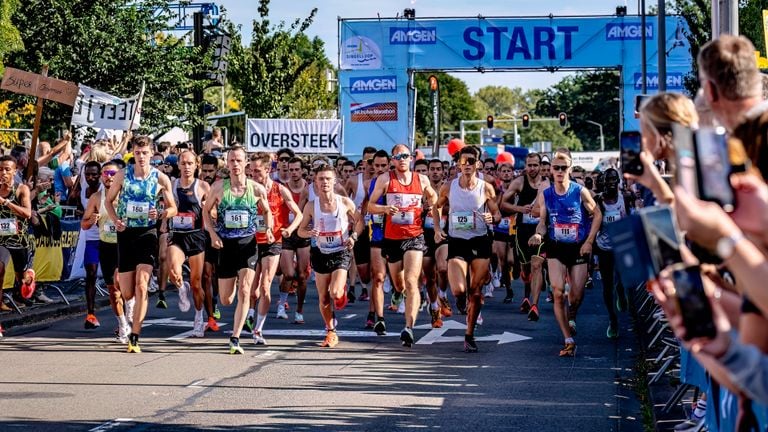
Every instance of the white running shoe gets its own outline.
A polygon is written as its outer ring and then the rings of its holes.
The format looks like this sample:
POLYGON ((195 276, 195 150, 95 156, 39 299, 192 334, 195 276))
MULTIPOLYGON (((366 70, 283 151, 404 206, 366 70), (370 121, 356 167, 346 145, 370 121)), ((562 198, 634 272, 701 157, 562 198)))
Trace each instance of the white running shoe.
POLYGON ((190 285, 188 281, 183 281, 182 285, 178 289, 179 298, 178 305, 181 312, 188 312, 191 306, 190 295, 190 285))
POLYGON ((485 285, 483 290, 484 292, 484 297, 487 298, 492 298, 493 296, 493 285, 490 283, 485 285))
POLYGON ((203 320, 201 316, 198 321, 197 317, 194 322, 193 330, 191 336, 197 338, 202 338, 206 335, 204 335, 205 331, 205 324, 206 324, 203 320))
POLYGON ((284 304, 279 304, 278 307, 276 315, 277 320, 278 319, 288 319, 288 317, 284 304))
POLYGON ((476 323, 478 325, 482 326, 484 321, 481 313, 479 313, 478 316, 476 323))
POLYGON ((494 289, 497 288, 499 288, 501 285, 500 276, 500 272, 498 271, 493 273, 492 284, 494 289))
POLYGON ((399 305, 397 309, 397 313, 400 314, 404 314, 405 312, 405 308, 406 302, 404 301, 402 301, 399 305))
POLYGON ((259 331, 254 331, 253 334, 253 339, 255 344, 258 345, 267 345, 267 342, 263 337, 259 331))
POLYGON ((392 291, 392 287, 389 277, 385 277, 385 279, 383 283, 383 289, 384 293, 389 293, 392 291))
POLYGON ((153 275, 150 279, 147 289, 149 293, 154 293, 158 291, 159 287, 157 280, 157 277, 153 275))
POLYGON ((300 312, 295 312, 295 315, 294 324, 303 324, 305 323, 304 319, 303 314, 299 313, 300 312))
POLYGON ((126 344, 128 343, 128 339, 131 332, 131 328, 127 326, 119 326, 117 338, 118 343, 126 344))

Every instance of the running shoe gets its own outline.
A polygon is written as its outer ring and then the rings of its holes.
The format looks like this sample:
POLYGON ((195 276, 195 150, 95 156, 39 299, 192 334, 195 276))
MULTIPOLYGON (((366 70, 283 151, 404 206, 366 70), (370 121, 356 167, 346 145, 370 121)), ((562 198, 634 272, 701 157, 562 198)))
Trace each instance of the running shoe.
POLYGON ((167 309, 168 307, 166 300, 163 298, 159 298, 156 304, 156 308, 161 309, 167 309))
POLYGON ((484 321, 482 315, 482 313, 480 312, 476 321, 476 325, 482 326, 484 321))
POLYGON ((87 329, 95 329, 101 326, 98 320, 94 314, 87 314, 87 316, 84 323, 84 328, 87 329))
POLYGON ((494 289, 492 284, 490 283, 489 283, 484 286, 484 297, 487 298, 492 298, 493 296, 493 291, 494 289))
POLYGON ((509 304, 513 301, 514 297, 514 293, 512 289, 507 287, 505 299, 504 297, 503 302, 505 304, 509 304))
POLYGON ((452 308, 450 302, 447 297, 439 297, 438 295, 438 301, 440 305, 441 311, 441 315, 444 317, 448 318, 452 316, 452 308))
POLYGON ((401 333, 400 338, 401 342, 404 347, 411 347, 414 341, 414 338, 413 333, 411 328, 405 327, 401 333))
POLYGON ((322 347, 333 348, 338 345, 339 341, 338 335, 337 335, 335 330, 327 330, 327 332, 326 336, 324 340, 321 344, 320 346, 322 347))
POLYGON ((380 336, 384 336, 387 334, 386 329, 386 325, 384 320, 378 320, 374 326, 373 329, 379 337, 380 336))
POLYGON ((334 300, 334 306, 336 311, 339 311, 344 309, 348 303, 348 297, 347 295, 343 295, 339 298, 334 300))
POLYGON ((295 296, 297 292, 298 282, 294 280, 291 283, 290 287, 288 289, 288 295, 291 296, 295 296))
POLYGON ((347 292, 347 300, 349 304, 355 303, 356 297, 353 291, 352 292, 351 290, 347 292))
POLYGON ((24 273, 20 290, 21 294, 23 298, 27 299, 31 298, 35 291, 36 287, 36 282, 35 284, 36 276, 34 269, 27 269, 24 273))
POLYGON ((500 273, 499 271, 495 272, 494 272, 492 280, 492 285, 494 289, 498 288, 501 286, 500 273))
POLYGON ((695 409, 688 419, 682 422, 675 426, 673 430, 676 432, 691 432, 701 430, 706 419, 706 415, 698 416, 695 415, 695 409))
POLYGON ((3 336, 3 331, 4 331, 2 327, 2 325, 0 325, 0 338, 4 337, 3 336))
POLYGON ((405 302, 401 302, 397 308, 396 312, 399 314, 404 314, 405 312, 406 303, 405 302))
POLYGON ((288 319, 288 316, 284 305, 279 303, 276 315, 277 320, 278 319, 288 319))
POLYGON ((456 297, 456 304, 460 314, 465 315, 467 314, 467 302, 466 295, 463 294, 456 297))
POLYGON ((148 293, 153 294, 157 292, 159 288, 159 287, 156 276, 152 276, 150 279, 147 290, 148 290, 148 293))
MULTIPOLYGON (((255 326, 255 321, 254 316, 251 315, 246 318, 245 325, 247 327, 248 331, 253 332, 253 330, 255 326)), ((279 314, 279 309, 278 312, 279 314)))
POLYGON ((190 295, 191 290, 189 282, 184 281, 178 289, 179 300, 178 305, 181 312, 188 312, 191 306, 190 295))
POLYGON ((538 306, 534 304, 535 305, 532 305, 529 312, 528 313, 528 320, 531 321, 538 321, 540 317, 538 306))
POLYGON ((41 288, 38 288, 34 293, 32 299, 34 303, 43 304, 49 304, 54 303, 54 300, 50 299, 44 292, 41 288))
POLYGON ((129 336, 131 332, 131 328, 127 326, 123 327, 118 327, 116 338, 118 342, 124 344, 128 343, 129 339, 129 336))
POLYGON ((296 312, 295 313, 294 324, 303 324, 305 323, 304 318, 302 313, 296 312))
POLYGON ((258 345, 267 345, 267 342, 259 331, 255 331, 254 333, 253 331, 253 339, 255 344, 258 345))
POLYGON ((420 303, 419 312, 421 312, 427 307, 428 303, 428 298, 427 294, 423 291, 420 292, 420 297, 421 301, 420 303))
POLYGON ((369 299, 369 297, 368 292, 366 288, 363 288, 361 293, 359 297, 358 296, 358 300, 362 302, 364 301, 368 301, 369 299))
POLYGON ((520 308, 520 312, 525 314, 529 312, 531 308, 531 305, 529 300, 526 296, 521 303, 520 308))
POLYGON ((235 354, 239 354, 243 355, 244 351, 242 347, 240 346, 238 338, 230 338, 229 347, 229 354, 233 355, 235 354))
POLYGON ((367 317, 365 328, 368 329, 373 329, 374 327, 374 318, 375 316, 373 312, 369 312, 369 313, 367 317))
POLYGON ((440 307, 436 308, 438 309, 433 309, 431 303, 429 306, 429 310, 431 317, 431 322, 432 328, 442 328, 443 324, 441 317, 440 311, 440 307))
POLYGON ((571 331, 571 336, 575 336, 577 333, 576 329, 576 325, 575 320, 569 320, 568 323, 569 326, 571 331))
POLYGON ((383 283, 383 289, 384 293, 388 293, 392 291, 392 285, 389 279, 389 277, 385 277, 385 279, 383 283))
POLYGON ((575 357, 576 345, 575 343, 566 343, 563 349, 560 350, 559 355, 561 357, 575 357))
POLYGON ((404 301, 404 297, 403 293, 395 291, 394 291, 391 296, 391 305, 394 306, 398 307, 404 301))
POLYGON ((206 329, 207 330, 214 332, 218 332, 219 331, 219 327, 214 317, 209 317, 207 322, 206 329))
POLYGON ((610 339, 617 339, 619 335, 619 331, 618 324, 616 323, 610 323, 606 331, 606 337, 610 339))
POLYGON ((474 353, 478 352, 478 347, 474 338, 474 336, 469 336, 465 335, 464 347, 464 351, 467 353, 474 353))
POLYGON ((131 341, 129 337, 127 349, 128 354, 129 353, 140 353, 142 352, 138 342, 138 340, 134 341, 131 341))
POLYGON ((283 303, 284 309, 285 307, 286 312, 290 310, 290 306, 288 302, 287 301, 283 303))
POLYGON ((200 319, 196 318, 195 319, 191 336, 197 338, 202 338, 206 335, 204 335, 205 331, 205 323, 202 318, 202 317, 198 318, 200 319))
POLYGON ((221 313, 217 304, 215 306, 214 304, 214 309, 213 318, 216 320, 220 320, 221 318, 221 313))
POLYGON ((553 302, 553 298, 551 293, 549 292, 547 293, 546 302, 551 303, 553 302))

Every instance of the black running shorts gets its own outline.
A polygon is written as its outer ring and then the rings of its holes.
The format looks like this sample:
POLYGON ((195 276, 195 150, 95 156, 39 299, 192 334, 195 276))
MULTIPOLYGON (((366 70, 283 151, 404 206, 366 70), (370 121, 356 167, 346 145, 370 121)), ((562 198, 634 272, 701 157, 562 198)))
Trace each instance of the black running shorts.
POLYGON ((462 260, 469 263, 476 259, 490 259, 492 255, 492 240, 490 236, 484 235, 468 239, 464 239, 452 237, 448 237, 448 260, 455 258, 462 260))
POLYGON ((257 245, 254 235, 242 238, 226 239, 222 239, 223 246, 219 251, 219 261, 217 267, 217 274, 219 279, 227 279, 237 277, 239 270, 251 268, 248 261, 257 254, 257 245))
POLYGON ((169 236, 170 239, 169 244, 179 247, 186 257, 190 257, 195 256, 206 251, 206 234, 202 231, 194 231, 190 232, 171 232, 169 236))
POLYGON ((154 266, 158 252, 158 236, 156 227, 127 228, 123 232, 117 231, 118 247, 118 270, 121 274, 135 271, 137 266, 143 264, 154 266))
POLYGON ((347 249, 337 252, 329 254, 323 254, 317 247, 312 247, 310 250, 310 257, 311 265, 314 271, 319 274, 329 274, 338 269, 348 270, 351 262, 352 252, 347 249))
POLYGON ((426 251, 426 246, 424 236, 423 234, 410 239, 400 240, 384 239, 382 243, 382 255, 386 258, 389 263, 394 263, 402 261, 405 253, 408 251, 417 251, 422 253, 426 251))

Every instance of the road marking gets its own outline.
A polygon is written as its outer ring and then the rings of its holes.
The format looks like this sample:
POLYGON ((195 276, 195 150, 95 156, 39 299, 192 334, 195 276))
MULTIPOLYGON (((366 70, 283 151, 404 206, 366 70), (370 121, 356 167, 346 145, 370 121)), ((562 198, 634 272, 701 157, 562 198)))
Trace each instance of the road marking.
POLYGON ((133 420, 129 418, 119 418, 112 421, 109 421, 103 424, 89 430, 89 432, 97 432, 106 431, 114 428, 119 426, 123 423, 133 422, 133 420))
POLYGON ((202 383, 206 380, 202 379, 201 379, 196 381, 195 381, 185 387, 188 388, 200 388, 202 387, 198 385, 202 383))
MULTIPOLYGON (((322 337, 326 335, 326 330, 298 329, 274 329, 272 330, 265 330, 261 333, 267 336, 282 336, 297 337, 301 336, 316 337, 322 337)), ((369 337, 373 338, 378 337, 375 332, 369 331, 336 330, 339 337, 369 337)), ((399 336, 399 334, 388 334, 385 336, 399 336)))
MULTIPOLYGON (((155 325, 170 327, 192 328, 194 325, 194 321, 185 321, 177 320, 172 317, 170 318, 147 320, 143 323, 144 327, 155 325)), ((193 330, 188 330, 165 339, 168 341, 176 341, 188 338, 192 336, 193 330)), ((219 322, 219 327, 227 326, 227 323, 219 322)))
MULTIPOLYGON (((416 344, 429 345, 434 343, 453 342, 460 342, 464 341, 464 336, 443 336, 450 330, 466 330, 466 325, 454 320, 447 320, 443 322, 443 327, 435 329, 431 328, 431 324, 426 324, 414 327, 416 329, 431 329, 428 333, 416 342, 416 344)), ((504 344, 532 339, 529 337, 509 332, 504 332, 499 334, 477 337, 475 341, 498 341, 498 344, 504 344)))
POLYGON ((357 316, 357 314, 348 314, 341 318, 344 319, 351 319, 357 316))
POLYGON ((278 351, 270 350, 266 350, 268 351, 265 351, 253 356, 253 358, 266 357, 270 357, 278 353, 278 351))

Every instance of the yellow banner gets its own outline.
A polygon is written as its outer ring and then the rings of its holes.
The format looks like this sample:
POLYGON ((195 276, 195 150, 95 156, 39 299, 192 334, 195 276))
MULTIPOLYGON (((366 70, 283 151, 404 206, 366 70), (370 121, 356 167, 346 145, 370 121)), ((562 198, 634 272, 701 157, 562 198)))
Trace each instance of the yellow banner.
MULTIPOLYGON (((63 258, 62 247, 74 247, 77 243, 79 231, 63 231, 61 240, 55 241, 48 237, 42 237, 36 240, 33 235, 30 235, 31 239, 36 245, 33 262, 33 268, 36 274, 36 280, 40 282, 53 282, 61 280, 63 265, 63 258)), ((3 282, 4 289, 13 288, 14 278, 13 263, 11 259, 8 265, 3 282)))
POLYGON ((765 45, 766 53, 766 57, 768 57, 768 10, 764 10, 762 11, 763 23, 763 28, 765 45))

